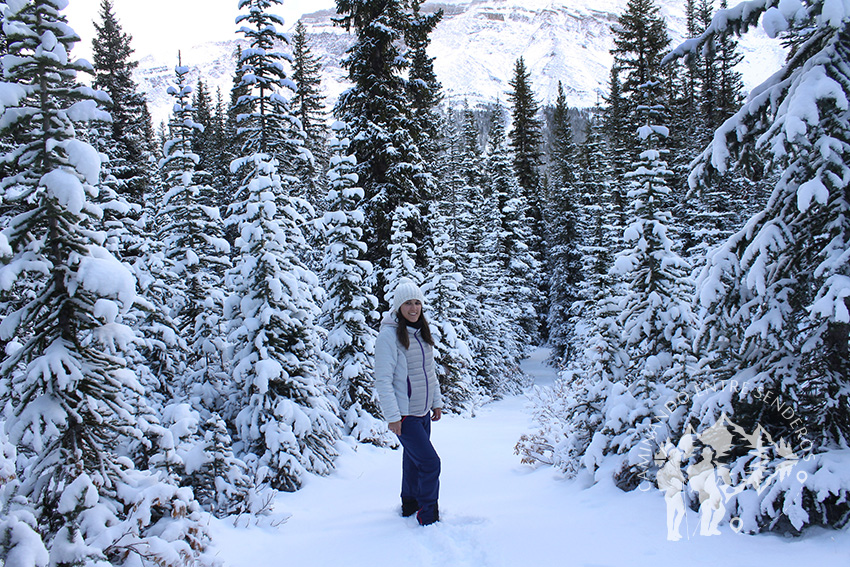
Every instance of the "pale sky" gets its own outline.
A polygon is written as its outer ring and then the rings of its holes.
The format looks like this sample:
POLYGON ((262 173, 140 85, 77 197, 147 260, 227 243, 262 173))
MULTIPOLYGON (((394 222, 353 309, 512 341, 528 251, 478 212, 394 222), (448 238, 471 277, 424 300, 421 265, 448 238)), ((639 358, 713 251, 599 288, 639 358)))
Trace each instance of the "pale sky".
MULTIPOLYGON (((124 32, 129 33, 132 37, 131 45, 135 51, 133 59, 138 60, 148 55, 157 55, 161 57, 175 56, 179 50, 210 41, 231 39, 236 37, 234 20, 239 13, 237 0, 113 0, 114 10, 124 32)), ((74 48, 74 56, 91 60, 91 46, 95 33, 93 22, 101 20, 98 15, 101 0, 69 0, 69 5, 63 12, 72 27, 83 40, 74 48)), ((284 31, 289 31, 302 14, 335 7, 335 0, 285 0, 274 11, 283 17, 286 23, 284 31)))

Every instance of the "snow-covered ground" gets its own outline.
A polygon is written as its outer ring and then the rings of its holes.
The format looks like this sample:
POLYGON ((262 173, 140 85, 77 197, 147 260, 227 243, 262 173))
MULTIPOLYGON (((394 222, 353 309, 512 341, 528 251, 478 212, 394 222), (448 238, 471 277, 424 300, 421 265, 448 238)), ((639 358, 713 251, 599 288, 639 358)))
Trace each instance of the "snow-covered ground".
MULTIPOLYGON (((400 516, 399 496, 401 452, 366 446, 342 446, 336 472, 328 477, 311 477, 300 492, 278 496, 274 510, 287 520, 234 528, 233 521, 213 521, 210 528, 225 567, 334 567, 503 566, 636 567, 665 565, 788 566, 846 567, 850 562, 850 532, 815 529, 798 539, 770 535, 742 536, 723 525, 721 536, 707 537, 697 535, 698 517, 694 512, 687 519, 690 536, 677 542, 667 541, 665 502, 660 491, 625 493, 605 482, 588 488, 578 481, 564 481, 553 469, 523 466, 512 450, 519 437, 531 427, 525 396, 517 396, 486 406, 472 419, 449 416, 434 425, 432 439, 442 459, 440 523, 424 528, 400 516)), ((553 371, 542 363, 547 353, 541 349, 524 366, 540 386, 553 381, 553 371)))

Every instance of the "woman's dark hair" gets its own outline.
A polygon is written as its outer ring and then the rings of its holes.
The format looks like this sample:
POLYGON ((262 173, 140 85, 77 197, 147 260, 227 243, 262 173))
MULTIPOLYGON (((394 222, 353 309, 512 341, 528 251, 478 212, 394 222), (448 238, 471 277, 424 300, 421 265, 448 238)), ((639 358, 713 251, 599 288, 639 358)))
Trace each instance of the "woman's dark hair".
MULTIPOLYGON (((410 342, 407 321, 399 310, 397 313, 398 324, 396 329, 397 339, 402 346, 406 349, 410 347, 410 342)), ((420 316, 416 326, 420 328, 422 339, 431 346, 434 346, 434 342, 426 319, 424 313, 420 313, 420 316)))

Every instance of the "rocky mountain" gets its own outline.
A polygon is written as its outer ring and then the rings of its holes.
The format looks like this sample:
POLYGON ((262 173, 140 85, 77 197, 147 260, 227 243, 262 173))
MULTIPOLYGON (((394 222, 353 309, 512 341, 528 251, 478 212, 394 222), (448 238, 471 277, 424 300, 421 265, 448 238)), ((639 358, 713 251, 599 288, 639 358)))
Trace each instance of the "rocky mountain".
MULTIPOLYGON (((592 107, 606 88, 612 59, 610 51, 614 44, 611 26, 626 8, 627 0, 443 0, 423 4, 423 11, 444 10, 444 17, 433 33, 430 53, 447 101, 460 103, 466 100, 472 105, 485 102, 506 101, 516 59, 523 56, 540 101, 545 104, 553 102, 556 96, 558 81, 562 81, 570 106, 592 107)), ((341 62, 353 40, 352 36, 332 22, 334 11, 326 10, 302 16, 310 37, 312 52, 320 58, 324 67, 325 89, 329 108, 348 86, 341 62)), ((235 64, 236 39, 217 41, 183 51, 183 63, 193 69, 192 81, 202 78, 213 91, 218 87, 227 100, 235 64)), ((745 58, 741 68, 747 88, 753 88, 778 68, 784 56, 784 50, 760 31, 744 37, 740 45, 745 58)), ((162 61, 147 57, 140 61, 136 77, 149 98, 155 121, 166 120, 172 104, 164 91, 173 80, 176 62, 162 61)), ((684 0, 659 0, 659 6, 668 23, 669 32, 674 44, 684 39, 685 27, 684 0)))

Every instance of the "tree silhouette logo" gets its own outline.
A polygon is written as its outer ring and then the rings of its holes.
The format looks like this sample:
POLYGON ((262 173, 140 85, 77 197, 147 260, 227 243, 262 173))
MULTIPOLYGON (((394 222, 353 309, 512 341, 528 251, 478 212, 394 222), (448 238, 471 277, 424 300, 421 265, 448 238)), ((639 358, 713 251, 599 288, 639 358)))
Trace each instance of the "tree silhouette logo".
MULTIPOLYGON (((686 501, 692 495, 698 504, 699 520, 698 533, 703 536, 720 535, 718 527, 727 514, 727 505, 731 499, 747 489, 753 490, 760 494, 772 484, 788 477, 801 459, 784 438, 775 443, 770 434, 759 425, 750 434, 723 414, 711 427, 699 433, 689 430, 676 445, 668 440, 655 455, 655 462, 658 467, 656 481, 658 488, 664 492, 667 512, 667 540, 675 541, 682 538, 682 523, 687 520, 686 501)), ((734 516, 728 521, 733 531, 740 531, 743 526, 741 518, 734 516)), ((806 473, 801 471, 797 476, 802 483, 806 473)), ((688 535, 698 531, 685 528, 688 535)))

